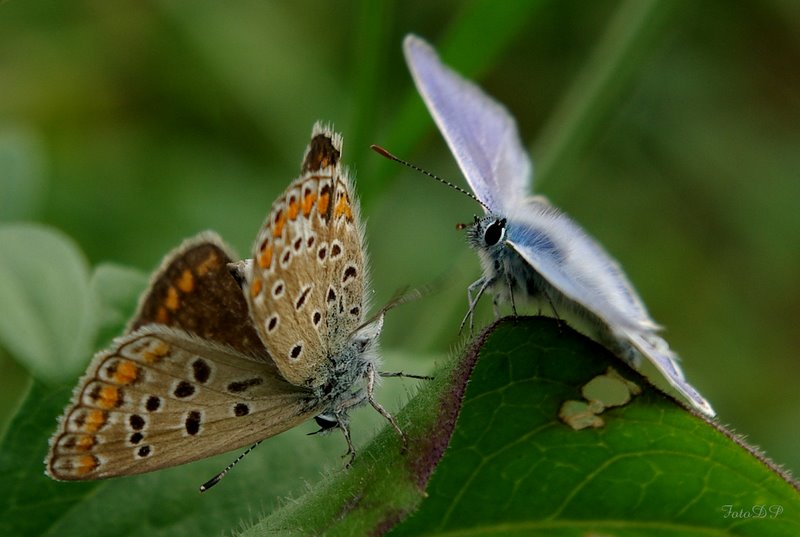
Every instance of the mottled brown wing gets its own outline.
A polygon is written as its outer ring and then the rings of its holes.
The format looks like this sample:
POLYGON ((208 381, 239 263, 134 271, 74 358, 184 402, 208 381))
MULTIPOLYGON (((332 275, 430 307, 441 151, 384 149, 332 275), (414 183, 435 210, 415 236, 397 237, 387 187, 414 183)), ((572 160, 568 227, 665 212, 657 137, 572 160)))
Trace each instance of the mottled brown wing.
POLYGON ((339 354, 351 334, 363 322, 366 264, 358 206, 350 180, 340 165, 342 137, 317 123, 303 161, 301 177, 291 183, 283 195, 276 200, 257 238, 253 251, 253 262, 244 267, 245 292, 255 326, 277 366, 288 381, 300 386, 318 387, 326 383, 331 372, 331 360, 339 354))
POLYGON ((211 341, 228 345, 242 353, 267 360, 267 352, 254 328, 242 290, 229 272, 227 265, 233 261, 231 252, 215 233, 207 231, 187 240, 167 255, 153 275, 147 289, 141 298, 137 312, 129 324, 127 333, 149 324, 156 324, 181 329, 211 341))
POLYGON ((85 375, 80 381, 51 441, 46 464, 48 474, 56 480, 87 480, 142 473, 181 464, 245 446, 287 430, 325 410, 310 392, 286 382, 272 363, 260 361, 239 353, 231 348, 205 341, 182 331, 151 324, 115 341, 110 349, 96 354, 85 375))

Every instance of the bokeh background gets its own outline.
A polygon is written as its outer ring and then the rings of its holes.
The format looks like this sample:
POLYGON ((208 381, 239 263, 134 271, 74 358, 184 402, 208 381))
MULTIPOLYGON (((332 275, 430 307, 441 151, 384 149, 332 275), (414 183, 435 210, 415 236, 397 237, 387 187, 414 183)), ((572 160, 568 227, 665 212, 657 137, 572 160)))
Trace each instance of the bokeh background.
MULTIPOLYGON (((354 170, 366 220, 377 306, 405 286, 431 286, 431 295, 390 312, 382 341, 388 355, 403 354, 424 368, 463 343, 457 328, 466 306, 466 286, 480 274, 477 259, 454 226, 480 211, 468 198, 369 152, 374 142, 462 185, 457 167, 414 90, 400 51, 403 34, 414 31, 438 46, 446 61, 475 80, 513 112, 536 165, 535 189, 570 214, 618 258, 683 362, 688 379, 713 403, 721 419, 790 470, 800 471, 800 365, 800 4, 789 0, 753 2, 689 1, 324 2, 84 1, 0 3, 0 222, 39 222, 73 238, 91 265, 109 261, 149 273, 167 251, 200 230, 215 229, 244 256, 272 202, 296 174, 313 122, 331 121, 345 137, 345 160, 354 170)), ((0 348, 0 427, 6 426, 31 376, 7 349, 0 348)), ((481 322, 492 318, 487 306, 481 322)))

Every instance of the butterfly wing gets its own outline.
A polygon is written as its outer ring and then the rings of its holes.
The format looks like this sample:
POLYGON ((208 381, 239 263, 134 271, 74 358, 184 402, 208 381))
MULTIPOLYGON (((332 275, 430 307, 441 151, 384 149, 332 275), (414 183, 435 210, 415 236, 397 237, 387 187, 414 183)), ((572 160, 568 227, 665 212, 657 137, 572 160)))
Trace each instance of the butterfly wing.
POLYGON ((186 331, 207 340, 230 346, 243 354, 269 360, 266 350, 254 328, 242 290, 229 272, 227 264, 232 262, 234 256, 217 234, 206 231, 184 242, 165 257, 159 269, 154 272, 147 290, 140 299, 137 312, 129 323, 126 333, 153 323, 186 331))
POLYGON ((520 140, 515 120, 503 106, 487 95, 475 84, 467 80, 443 64, 432 47, 421 39, 413 35, 407 35, 404 41, 404 51, 406 60, 418 90, 461 169, 476 197, 493 212, 504 212, 510 202, 528 196, 532 170, 531 162, 520 140))
POLYGON ((649 316, 640 298, 615 261, 572 220, 549 205, 533 201, 509 215, 507 243, 538 273, 561 294, 591 313, 608 327, 609 332, 621 342, 631 345, 652 363, 676 389, 704 413, 713 416, 714 412, 710 405, 685 379, 675 355, 670 351, 666 342, 654 333, 658 327, 649 316))
POLYGON ((46 464, 48 475, 59 480, 87 480, 142 473, 180 464, 228 451, 280 433, 320 413, 323 409, 308 391, 286 382, 272 363, 260 361, 242 354, 230 347, 205 341, 183 331, 150 324, 115 341, 110 349, 97 354, 79 383, 52 439, 46 464))
POLYGON ((532 201, 509 214, 506 241, 532 268, 566 297, 581 305, 613 327, 641 330, 653 330, 658 327, 650 318, 641 300, 617 264, 601 247, 567 216, 548 204, 532 201))
POLYGON ((624 330, 624 338, 654 365, 674 388, 692 403, 694 407, 709 417, 715 416, 715 411, 708 401, 692 386, 685 379, 683 372, 678 363, 678 357, 670 350, 666 341, 654 334, 624 330))
POLYGON ((342 137, 317 123, 302 165, 302 173, 274 203, 254 246, 253 262, 239 267, 245 278, 245 293, 255 325, 280 371, 287 380, 295 385, 316 387, 325 383, 330 370, 330 357, 337 355, 351 334, 363 321, 366 262, 358 205, 350 179, 339 163, 342 145, 342 137))

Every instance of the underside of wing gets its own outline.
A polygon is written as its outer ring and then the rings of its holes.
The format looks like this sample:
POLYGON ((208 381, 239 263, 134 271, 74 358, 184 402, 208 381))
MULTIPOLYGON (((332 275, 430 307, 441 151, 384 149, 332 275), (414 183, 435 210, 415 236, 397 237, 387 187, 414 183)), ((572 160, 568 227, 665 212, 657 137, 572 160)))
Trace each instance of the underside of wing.
POLYGON ((483 92, 478 86, 464 78, 443 64, 433 48, 420 38, 410 35, 405 38, 404 49, 407 62, 419 92, 441 132, 474 193, 490 210, 502 212, 510 201, 527 196, 529 192, 532 166, 527 153, 521 143, 515 120, 503 106, 483 92))
POLYGON ((325 383, 331 368, 330 357, 336 355, 352 332, 362 323, 364 312, 364 293, 367 271, 359 209, 352 182, 340 162, 342 138, 329 129, 316 124, 303 162, 302 173, 274 203, 253 248, 253 264, 244 267, 247 283, 246 295, 255 324, 272 357, 286 379, 296 385, 318 387, 325 383))
POLYGON ((275 366, 246 356, 227 346, 211 344, 182 331, 150 325, 115 341, 110 349, 97 354, 80 382, 51 442, 46 464, 49 475, 57 480, 87 480, 142 473, 189 462, 251 444, 289 429, 324 410, 309 392, 290 384, 281 378, 275 366))
POLYGON ((612 332, 622 329, 651 332, 658 328, 649 316, 641 300, 616 262, 590 237, 568 217, 550 205, 532 201, 509 215, 507 243, 538 273, 552 286, 570 300, 587 310, 607 325, 612 332))
POLYGON ((227 264, 232 262, 234 255, 215 233, 207 231, 185 241, 165 257, 160 267, 154 272, 147 290, 140 300, 136 314, 130 322, 126 332, 131 332, 145 325, 157 324, 187 331, 208 340, 231 346, 242 353, 268 360, 267 352, 254 328, 242 290, 229 272, 227 264))
POLYGON ((508 244, 538 273, 559 292, 574 303, 585 309, 604 325, 615 339, 627 349, 631 347, 648 360, 661 372, 670 384, 704 414, 714 416, 714 411, 710 405, 685 379, 676 355, 670 351, 667 343, 655 333, 658 327, 649 316, 641 300, 615 261, 591 238, 566 216, 547 205, 528 203, 524 216, 518 215, 509 231, 508 244))
POLYGON ((710 417, 715 416, 715 412, 710 404, 692 385, 687 382, 679 365, 677 356, 669 349, 667 343, 658 336, 651 334, 647 335, 639 333, 627 333, 626 338, 634 347, 654 365, 670 384, 696 408, 704 414, 710 417))

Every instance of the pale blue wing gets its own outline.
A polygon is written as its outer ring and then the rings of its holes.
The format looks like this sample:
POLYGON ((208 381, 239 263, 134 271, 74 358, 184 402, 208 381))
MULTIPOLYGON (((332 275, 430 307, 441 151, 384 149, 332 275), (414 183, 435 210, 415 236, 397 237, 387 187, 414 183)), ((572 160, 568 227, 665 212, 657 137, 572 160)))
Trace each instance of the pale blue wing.
POLYGON ((442 64, 433 48, 423 40, 413 35, 407 35, 404 41, 404 51, 406 60, 418 90, 460 167, 476 197, 493 211, 503 212, 514 202, 529 195, 529 191, 532 168, 530 160, 520 140, 515 121, 504 107, 486 94, 476 85, 442 64))
POLYGON ((678 363, 678 358, 668 347, 667 343, 661 338, 653 334, 631 333, 626 333, 625 336, 628 342, 634 347, 654 365, 674 388, 691 402, 696 408, 709 417, 715 416, 715 411, 707 400, 692 386, 685 379, 683 373, 678 363))
POLYGON ((666 342, 655 333, 658 327, 649 316, 640 298, 616 262, 572 220, 547 204, 533 202, 521 205, 509 215, 506 242, 538 273, 558 292, 596 316, 621 343, 634 348, 660 371, 671 385, 690 401, 700 411, 710 416, 715 415, 712 407, 685 379, 676 355, 670 351, 666 342))
POLYGON ((658 327, 650 318, 641 300, 615 261, 590 237, 575 223, 564 214, 547 204, 535 201, 522 204, 508 214, 506 242, 517 251, 530 266, 566 297, 582 306, 614 328, 623 328, 639 330, 654 330, 658 327))

